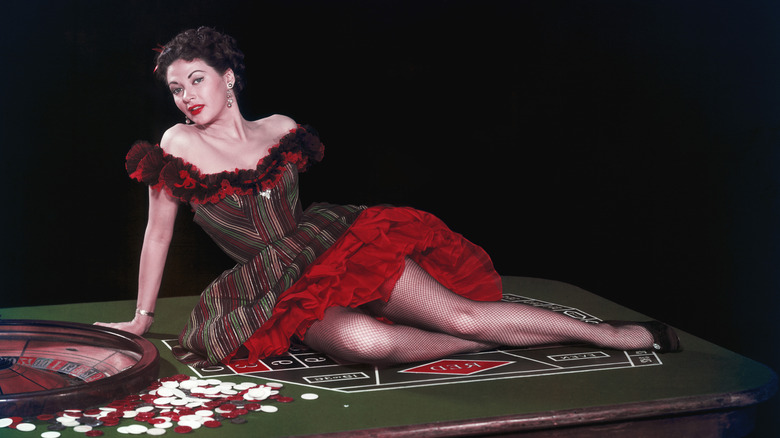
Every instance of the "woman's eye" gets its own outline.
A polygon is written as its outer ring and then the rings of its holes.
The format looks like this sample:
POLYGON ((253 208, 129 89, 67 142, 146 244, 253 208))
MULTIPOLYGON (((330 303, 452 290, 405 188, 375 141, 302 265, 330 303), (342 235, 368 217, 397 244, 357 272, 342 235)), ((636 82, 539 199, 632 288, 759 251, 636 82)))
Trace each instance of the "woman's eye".
POLYGON ((173 95, 178 95, 181 91, 183 89, 179 88, 175 88, 170 90, 173 95))
POLYGON ((196 78, 193 82, 193 84, 197 84, 203 81, 205 79, 202 77, 198 78, 196 78))

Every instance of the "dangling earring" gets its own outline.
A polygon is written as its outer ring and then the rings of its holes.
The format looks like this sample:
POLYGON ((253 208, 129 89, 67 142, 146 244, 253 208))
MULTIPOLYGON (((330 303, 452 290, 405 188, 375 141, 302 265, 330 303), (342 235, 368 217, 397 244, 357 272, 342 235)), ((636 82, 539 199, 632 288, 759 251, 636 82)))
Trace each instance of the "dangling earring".
POLYGON ((227 106, 228 108, 232 108, 233 104, 233 93, 232 89, 233 87, 233 83, 228 83, 227 100, 227 106))
POLYGON ((185 124, 187 124, 188 125, 194 123, 187 117, 185 117, 185 124))

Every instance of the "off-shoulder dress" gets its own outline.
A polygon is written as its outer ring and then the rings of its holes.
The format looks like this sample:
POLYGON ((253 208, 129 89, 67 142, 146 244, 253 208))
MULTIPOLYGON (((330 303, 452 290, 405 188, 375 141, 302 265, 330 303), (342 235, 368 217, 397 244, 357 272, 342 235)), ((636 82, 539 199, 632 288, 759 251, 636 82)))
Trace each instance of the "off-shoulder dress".
POLYGON ((484 250, 453 231, 431 214, 407 207, 336 205, 316 202, 303 211, 298 197, 298 174, 323 158, 324 147, 315 131, 309 126, 300 126, 285 135, 254 168, 205 175, 191 164, 148 142, 136 142, 127 155, 126 168, 131 177, 192 206, 195 221, 237 264, 214 280, 203 292, 179 338, 180 346, 173 351, 180 361, 197 366, 229 361, 242 345, 249 351, 250 360, 282 354, 288 350, 292 337, 303 339, 306 329, 331 306, 359 306, 377 299, 387 300, 408 256, 451 291, 475 300, 500 300, 501 280, 484 250))

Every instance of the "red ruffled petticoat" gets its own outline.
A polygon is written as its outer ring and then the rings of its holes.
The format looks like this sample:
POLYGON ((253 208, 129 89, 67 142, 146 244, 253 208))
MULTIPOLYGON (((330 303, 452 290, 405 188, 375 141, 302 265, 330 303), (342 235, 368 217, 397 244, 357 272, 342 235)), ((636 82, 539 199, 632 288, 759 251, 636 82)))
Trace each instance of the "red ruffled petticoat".
MULTIPOLYGON (((459 295, 478 301, 499 301, 502 297, 501 279, 485 251, 451 230, 439 219, 428 213, 405 207, 371 207, 363 212, 338 241, 309 266, 296 283, 281 295, 271 316, 244 345, 250 351, 249 361, 282 354, 288 350, 292 336, 302 338, 310 325, 323 317, 325 310, 332 306, 356 307, 377 299, 387 300, 396 282, 403 272, 405 256, 411 258, 443 285, 459 295)), ((223 360, 229 362, 230 356, 223 360)))

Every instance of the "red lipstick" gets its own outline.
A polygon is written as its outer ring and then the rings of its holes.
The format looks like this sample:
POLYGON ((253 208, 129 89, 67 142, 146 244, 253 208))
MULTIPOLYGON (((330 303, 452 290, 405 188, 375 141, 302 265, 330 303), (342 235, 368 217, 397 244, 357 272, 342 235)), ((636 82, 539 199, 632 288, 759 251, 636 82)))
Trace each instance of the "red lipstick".
POLYGON ((188 110, 192 115, 196 115, 200 113, 203 109, 206 106, 204 105, 195 105, 190 107, 189 106, 188 110))

